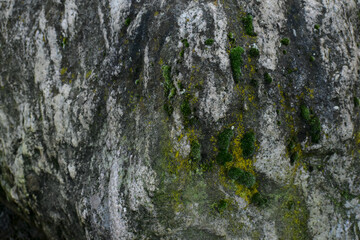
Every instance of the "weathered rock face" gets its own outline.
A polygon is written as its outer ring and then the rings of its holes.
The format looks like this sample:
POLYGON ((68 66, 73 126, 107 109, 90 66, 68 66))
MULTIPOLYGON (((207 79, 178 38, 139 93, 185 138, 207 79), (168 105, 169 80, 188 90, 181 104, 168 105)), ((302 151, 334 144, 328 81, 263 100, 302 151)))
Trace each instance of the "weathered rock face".
POLYGON ((360 0, 286 0, 148 1, 112 0, 90 1, 81 0, 25 1, 6 0, 0 2, 0 187, 0 198, 10 203, 24 218, 33 223, 50 239, 336 239, 358 239, 360 235, 360 172, 359 89, 360 0), (256 176, 255 185, 248 179, 243 176, 256 176), (239 79, 235 72, 240 69, 242 73, 239 79), (252 48, 260 50, 258 57, 252 48))

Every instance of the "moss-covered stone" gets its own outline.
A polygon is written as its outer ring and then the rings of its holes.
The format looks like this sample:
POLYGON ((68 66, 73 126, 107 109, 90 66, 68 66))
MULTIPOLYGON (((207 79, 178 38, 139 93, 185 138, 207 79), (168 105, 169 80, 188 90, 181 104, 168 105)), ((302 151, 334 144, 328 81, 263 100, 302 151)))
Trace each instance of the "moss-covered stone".
POLYGON ((244 49, 241 47, 234 47, 236 48, 232 48, 230 52, 230 59, 231 67, 233 74, 234 80, 237 84, 240 81, 242 74, 241 68, 243 64, 243 61, 242 56, 244 52, 244 49))

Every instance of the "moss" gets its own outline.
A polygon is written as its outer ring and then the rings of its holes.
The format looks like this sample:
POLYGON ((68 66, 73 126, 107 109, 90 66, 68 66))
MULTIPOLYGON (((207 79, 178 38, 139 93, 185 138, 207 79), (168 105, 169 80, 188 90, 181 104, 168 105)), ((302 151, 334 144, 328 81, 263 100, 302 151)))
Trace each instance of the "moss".
POLYGON ((311 117, 310 109, 306 106, 304 105, 302 105, 300 106, 301 114, 302 119, 306 121, 306 122, 310 121, 311 117))
POLYGON ((262 196, 259 192, 258 192, 254 194, 251 199, 251 203, 259 207, 263 207, 267 205, 268 201, 268 199, 267 198, 262 196))
POLYGON ((68 42, 68 38, 66 37, 62 37, 61 45, 63 49, 64 48, 67 46, 68 42))
POLYGON ((60 70, 60 74, 63 75, 67 72, 68 68, 63 68, 60 70))
POLYGON ((182 42, 184 47, 188 48, 189 46, 188 40, 187 39, 183 39, 182 42))
POLYGON ((243 62, 242 56, 244 52, 244 49, 241 47, 234 47, 236 48, 232 48, 230 52, 230 61, 234 79, 235 82, 238 83, 242 75, 241 69, 243 62))
POLYGON ((234 180, 239 184, 241 184, 249 188, 250 188, 255 184, 256 180, 255 176, 250 173, 243 170, 239 168, 233 167, 228 171, 228 177, 233 180, 234 180))
POLYGON ((171 67, 167 65, 163 65, 162 67, 162 71, 163 77, 165 81, 164 82, 164 88, 165 96, 169 98, 169 99, 173 98, 176 94, 176 89, 172 81, 171 76, 171 67))
POLYGON ((216 159, 217 163, 220 165, 224 165, 228 162, 234 161, 233 160, 233 156, 227 151, 220 151, 217 156, 216 159))
POLYGON ((183 115, 186 120, 191 114, 191 109, 190 104, 188 99, 185 99, 182 103, 180 107, 182 115, 183 115))
POLYGON ((181 51, 179 53, 180 58, 183 58, 184 56, 184 49, 181 49, 181 51))
POLYGON ((290 43, 290 42, 289 38, 284 38, 280 40, 281 44, 286 45, 284 46, 288 46, 290 43))
POLYGON ((258 49, 253 47, 251 49, 250 47, 249 53, 250 57, 254 58, 259 57, 260 53, 258 49))
POLYGON ((271 84, 273 79, 272 78, 270 74, 266 72, 265 74, 264 72, 264 80, 266 84, 271 84))
POLYGON ((314 56, 310 56, 309 60, 310 62, 314 62, 315 61, 315 57, 314 56))
POLYGON ((218 136, 218 147, 220 151, 228 151, 228 150, 230 143, 231 139, 233 136, 233 130, 228 128, 225 128, 218 136))
POLYGON ((131 22, 131 19, 129 17, 125 19, 125 26, 129 26, 131 22))
POLYGON ((286 55, 287 53, 287 51, 285 50, 283 50, 283 54, 286 55))
POLYGON ((138 79, 136 80, 135 81, 135 85, 138 85, 140 82, 140 80, 138 79))
POLYGON ((205 40, 205 45, 211 46, 212 44, 213 46, 214 40, 215 39, 209 39, 205 40))
POLYGON ((359 107, 360 103, 360 102, 359 98, 355 97, 354 97, 353 101, 354 99, 354 105, 355 107, 359 107))
POLYGON ((190 145, 191 145, 190 157, 193 161, 198 162, 200 162, 201 158, 201 147, 200 143, 196 140, 192 140, 190 145))
POLYGON ((295 142, 292 138, 289 142, 289 144, 287 146, 288 151, 291 152, 295 147, 295 142))
POLYGON ((299 153, 298 152, 294 152, 290 157, 290 162, 292 166, 299 158, 299 153))
POLYGON ((245 158, 249 158, 254 154, 255 150, 255 134, 252 132, 248 132, 246 133, 245 133, 241 141, 241 145, 243 157, 245 158))
POLYGON ((235 38, 233 33, 231 32, 229 32, 228 35, 227 34, 230 43, 233 44, 235 43, 235 38))
POLYGON ((169 103, 165 103, 163 106, 163 108, 169 117, 171 116, 173 112, 173 108, 169 103))
POLYGON ((256 79, 251 79, 250 82, 251 85, 255 87, 259 86, 258 85, 258 83, 256 79))
POLYGON ((320 121, 318 117, 314 116, 315 117, 312 117, 309 124, 310 128, 310 132, 311 140, 313 143, 319 143, 321 136, 321 125, 320 121))
POLYGON ((319 30, 320 29, 320 25, 319 24, 315 24, 314 27, 314 29, 319 30))
POLYGON ((246 16, 242 18, 242 22, 245 30, 245 33, 250 36, 256 36, 256 34, 254 32, 253 21, 253 17, 250 14, 246 15, 246 16))

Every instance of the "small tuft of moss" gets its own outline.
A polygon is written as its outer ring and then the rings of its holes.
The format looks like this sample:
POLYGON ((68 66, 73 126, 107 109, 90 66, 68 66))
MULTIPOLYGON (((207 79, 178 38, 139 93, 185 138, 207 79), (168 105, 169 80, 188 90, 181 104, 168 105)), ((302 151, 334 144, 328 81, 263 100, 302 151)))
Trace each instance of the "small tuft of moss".
POLYGON ((220 165, 224 165, 228 162, 229 162, 233 161, 233 156, 227 151, 224 150, 219 152, 216 158, 217 163, 220 165))
POLYGON ((129 17, 125 19, 125 26, 129 26, 131 22, 131 17, 130 19, 129 17))
POLYGON ((163 65, 162 67, 163 75, 165 81, 164 84, 164 88, 165 96, 169 99, 173 98, 176 94, 176 89, 172 81, 171 76, 171 67, 167 65, 163 65))
POLYGON ((286 55, 287 53, 287 51, 285 50, 283 50, 283 54, 286 55))
POLYGON ((264 72, 264 79, 266 84, 271 84, 273 79, 272 78, 270 74, 266 72, 265 74, 264 72))
POLYGON ((315 117, 312 117, 309 124, 310 128, 310 132, 311 140, 313 143, 319 143, 321 136, 321 125, 320 121, 318 117, 314 116, 315 117))
POLYGON ((256 179, 254 175, 239 168, 233 167, 228 171, 228 177, 233 180, 234 180, 239 184, 241 184, 249 188, 250 188, 256 183, 256 179))
POLYGON ((230 145, 230 141, 233 136, 233 130, 228 128, 225 128, 218 136, 218 147, 220 151, 228 151, 229 145, 230 145))
POLYGON ((310 56, 309 60, 310 62, 314 62, 315 61, 315 57, 314 56, 310 56))
POLYGON ((164 111, 166 112, 169 117, 171 116, 173 112, 173 108, 169 103, 165 103, 163 107, 164 111))
POLYGON ((250 57, 254 58, 259 57, 260 53, 258 49, 253 47, 251 47, 249 51, 249 53, 250 57))
POLYGON ((319 24, 315 24, 314 27, 317 31, 318 30, 320 29, 320 25, 319 24))
POLYGON ((301 117, 307 122, 311 119, 311 115, 310 110, 307 106, 303 105, 300 106, 301 113, 301 117))
POLYGON ((215 210, 221 214, 222 213, 226 210, 229 204, 229 200, 223 199, 220 200, 216 203, 213 205, 215 210))
POLYGON ((135 80, 135 85, 138 85, 140 82, 140 80, 138 79, 135 80))
POLYGON ((190 145, 191 145, 190 157, 193 161, 198 162, 200 162, 201 158, 201 147, 200 143, 196 140, 192 140, 190 145))
POLYGON ((205 40, 204 44, 205 42, 205 46, 206 45, 210 46, 213 45, 214 41, 214 39, 209 39, 205 40))
POLYGON ((281 44, 286 45, 284 46, 288 46, 290 43, 290 42, 289 38, 284 38, 280 40, 281 44))
POLYGON ((258 192, 254 194, 251 199, 251 203, 259 207, 263 207, 267 205, 268 201, 268 199, 267 198, 262 196, 259 192, 258 192))
POLYGON ((189 100, 185 99, 182 103, 180 107, 182 115, 186 118, 188 118, 191 114, 191 109, 190 105, 189 100))
POLYGON ((360 105, 360 101, 359 98, 355 97, 354 98, 354 106, 357 107, 360 105))
POLYGON ((241 140, 241 145, 243 157, 246 159, 247 158, 249 158, 254 154, 255 150, 255 136, 254 132, 250 131, 250 132, 245 133, 242 139, 241 140))
POLYGON ((233 44, 235 43, 235 38, 233 33, 231 32, 229 32, 228 35, 227 34, 230 43, 233 44))
POLYGON ((184 56, 184 49, 181 49, 181 51, 179 53, 180 58, 183 58, 184 56))
POLYGON ((187 39, 183 39, 182 42, 184 47, 188 48, 189 46, 188 40, 187 39))
POLYGON ((242 75, 241 69, 243 62, 242 56, 244 52, 244 49, 241 47, 234 47, 236 48, 232 48, 230 52, 230 61, 234 79, 235 82, 238 83, 242 75))
POLYGON ((292 166, 299 158, 299 153, 298 152, 294 152, 290 157, 290 162, 292 166))
POLYGON ((253 20, 253 16, 249 14, 247 15, 246 16, 242 18, 242 22, 245 30, 245 33, 250 36, 256 36, 255 31, 254 33, 253 20))

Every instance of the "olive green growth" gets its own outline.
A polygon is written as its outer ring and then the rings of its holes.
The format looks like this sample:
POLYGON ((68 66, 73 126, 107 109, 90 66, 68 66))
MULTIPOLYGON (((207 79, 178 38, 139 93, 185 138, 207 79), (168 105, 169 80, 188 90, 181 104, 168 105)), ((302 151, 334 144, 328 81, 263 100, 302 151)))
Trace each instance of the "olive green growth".
POLYGON ((225 199, 222 199, 220 200, 213 205, 214 209, 219 213, 221 214, 222 213, 227 209, 229 204, 229 200, 225 199))
POLYGON ((355 107, 359 107, 360 103, 360 102, 359 98, 355 97, 354 98, 354 105, 355 107))
POLYGON ((241 69, 243 62, 242 56, 244 52, 244 49, 241 47, 234 47, 236 48, 232 48, 230 52, 230 61, 234 79, 235 83, 238 83, 242 75, 241 69))
POLYGON ((282 40, 281 38, 281 42, 280 40, 281 44, 282 44, 286 46, 287 46, 291 43, 290 42, 289 38, 283 38, 282 40))
POLYGON ((163 107, 164 111, 166 112, 169 117, 171 116, 173 112, 173 108, 169 103, 165 103, 163 107))
POLYGON ((164 84, 164 88, 165 96, 169 99, 173 98, 176 94, 176 89, 172 81, 171 76, 171 67, 167 65, 163 65, 162 68, 163 77, 165 81, 164 84))
POLYGON ((311 118, 311 115, 310 110, 307 106, 303 105, 302 104, 300 108, 301 112, 301 115, 302 119, 308 122, 311 118))
POLYGON ((314 62, 315 61, 315 57, 314 56, 310 56, 309 60, 310 62, 314 62))
POLYGON ((250 36, 256 36, 255 31, 254 33, 253 20, 253 15, 252 17, 249 13, 248 15, 242 18, 242 22, 245 30, 245 33, 250 36))
POLYGON ((235 42, 235 38, 233 33, 231 32, 229 32, 228 35, 227 34, 230 44, 234 44, 235 42))
POLYGON ((220 151, 228 151, 228 150, 230 143, 231 139, 233 136, 233 130, 228 128, 225 128, 218 136, 218 147, 220 151))
POLYGON ((315 116, 316 117, 312 117, 309 124, 310 128, 310 132, 311 140, 313 143, 319 143, 321 136, 321 124, 319 118, 315 116))
POLYGON ((294 152, 290 157, 290 162, 292 166, 299 158, 299 153, 298 152, 294 152))
POLYGON ((209 46, 213 45, 214 41, 214 39, 208 39, 206 40, 205 41, 205 45, 209 46))
POLYGON ((181 51, 179 53, 180 58, 183 58, 184 56, 184 49, 181 49, 181 51))
POLYGON ((180 107, 182 115, 183 115, 186 120, 191 114, 191 109, 190 105, 189 100, 185 99, 182 103, 180 107))
POLYGON ((260 53, 258 49, 254 47, 251 47, 249 51, 249 53, 250 57, 254 58, 259 57, 260 53))
POLYGON ((256 179, 254 175, 239 168, 233 167, 228 171, 228 177, 233 180, 234 180, 239 184, 241 184, 249 188, 250 188, 256 183, 256 179))
POLYGON ((129 26, 131 22, 131 17, 130 19, 129 17, 125 19, 125 26, 129 26))
POLYGON ((200 162, 201 158, 201 147, 200 143, 196 140, 192 140, 190 145, 191 147, 190 156, 191 160, 192 160, 196 162, 200 162))
POLYGON ((220 151, 217 156, 216 159, 217 163, 220 165, 224 165, 228 162, 234 161, 233 160, 233 156, 227 151, 220 151))
POLYGON ((61 44, 62 48, 65 48, 67 46, 68 42, 68 38, 66 37, 62 37, 62 41, 61 44))
POLYGON ((273 79, 272 78, 270 74, 266 72, 265 74, 264 72, 264 80, 266 84, 271 84, 273 79))
POLYGON ((317 31, 318 30, 320 29, 320 25, 319 24, 315 24, 314 27, 317 31))
POLYGON ((243 157, 246 159, 247 158, 251 158, 255 151, 255 136, 254 132, 250 131, 250 132, 245 133, 241 141, 241 145, 243 157))
POLYGON ((251 203, 255 205, 256 206, 260 207, 264 207, 267 206, 268 200, 267 198, 263 196, 258 192, 254 194, 251 199, 251 203))
POLYGON ((183 39, 182 42, 184 47, 188 48, 189 46, 188 40, 187 39, 183 39))

